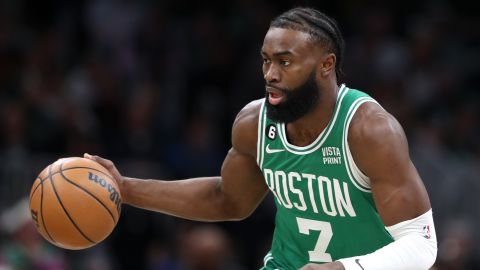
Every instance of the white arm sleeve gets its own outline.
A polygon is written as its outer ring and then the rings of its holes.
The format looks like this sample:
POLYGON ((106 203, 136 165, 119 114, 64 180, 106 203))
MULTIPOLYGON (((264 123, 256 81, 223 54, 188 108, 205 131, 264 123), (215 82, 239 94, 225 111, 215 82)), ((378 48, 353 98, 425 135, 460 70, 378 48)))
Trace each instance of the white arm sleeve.
POLYGON ((385 270, 383 269, 396 270, 406 269, 411 270, 424 270, 428 269, 434 264, 437 253, 437 240, 433 220, 432 209, 416 218, 398 223, 392 226, 386 227, 387 231, 391 234, 395 241, 379 249, 372 253, 361 256, 346 258, 338 260, 343 264, 346 270, 385 270))

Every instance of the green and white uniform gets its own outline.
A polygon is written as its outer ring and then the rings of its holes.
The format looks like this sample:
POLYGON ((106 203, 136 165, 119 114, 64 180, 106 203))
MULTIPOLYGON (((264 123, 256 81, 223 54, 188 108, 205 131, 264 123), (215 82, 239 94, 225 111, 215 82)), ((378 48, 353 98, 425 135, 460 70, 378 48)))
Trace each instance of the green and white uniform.
POLYGON ((266 109, 263 103, 260 111, 257 150, 257 162, 262 171, 268 186, 274 196, 277 209, 274 234, 270 252, 265 256, 263 269, 297 269, 310 262, 319 263, 329 262, 342 258, 368 254, 392 242, 393 238, 386 230, 375 207, 370 188, 369 180, 354 163, 347 141, 349 125, 357 109, 365 102, 377 102, 364 93, 341 85, 332 118, 325 129, 311 145, 301 147, 290 144, 287 139, 285 124, 272 121, 266 115, 266 109))

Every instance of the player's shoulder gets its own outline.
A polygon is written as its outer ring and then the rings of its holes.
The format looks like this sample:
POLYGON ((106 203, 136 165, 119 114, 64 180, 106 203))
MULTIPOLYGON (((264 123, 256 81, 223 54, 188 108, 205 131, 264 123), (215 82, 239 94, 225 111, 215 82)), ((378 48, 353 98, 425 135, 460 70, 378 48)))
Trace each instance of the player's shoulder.
POLYGON ((350 126, 349 125, 348 138, 349 142, 354 143, 356 142, 365 146, 365 147, 388 143, 389 144, 406 143, 406 137, 403 128, 396 118, 377 103, 375 102, 364 102, 357 110, 352 119, 350 126))
POLYGON ((237 115, 235 120, 234 125, 258 125, 258 119, 260 111, 260 110, 265 99, 257 99, 259 100, 254 100, 249 103, 243 107, 237 115))
POLYGON ((238 150, 254 155, 256 154, 256 149, 258 129, 258 121, 262 105, 265 99, 258 99, 251 102, 244 106, 237 115, 232 128, 232 145, 238 150))

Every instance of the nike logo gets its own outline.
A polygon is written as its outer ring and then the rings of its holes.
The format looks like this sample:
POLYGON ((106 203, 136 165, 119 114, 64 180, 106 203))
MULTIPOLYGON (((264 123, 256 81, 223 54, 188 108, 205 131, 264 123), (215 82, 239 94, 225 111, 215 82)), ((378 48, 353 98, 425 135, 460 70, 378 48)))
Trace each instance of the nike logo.
POLYGON ((355 259, 355 262, 359 265, 362 270, 365 270, 361 264, 359 263, 360 259, 355 259))
POLYGON ((271 154, 285 151, 285 149, 270 149, 269 144, 267 144, 266 148, 266 152, 267 154, 271 154))

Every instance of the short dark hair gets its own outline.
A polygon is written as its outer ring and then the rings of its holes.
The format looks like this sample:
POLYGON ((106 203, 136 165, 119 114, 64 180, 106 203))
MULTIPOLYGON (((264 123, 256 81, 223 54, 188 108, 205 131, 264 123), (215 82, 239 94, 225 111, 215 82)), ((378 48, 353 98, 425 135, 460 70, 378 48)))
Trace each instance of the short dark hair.
POLYGON ((271 21, 270 27, 290 29, 310 34, 310 35, 314 41, 318 42, 328 50, 336 55, 336 63, 335 70, 337 79, 344 75, 342 68, 343 63, 345 42, 336 21, 323 13, 315 9, 306 7, 296 7, 285 12, 271 21))

